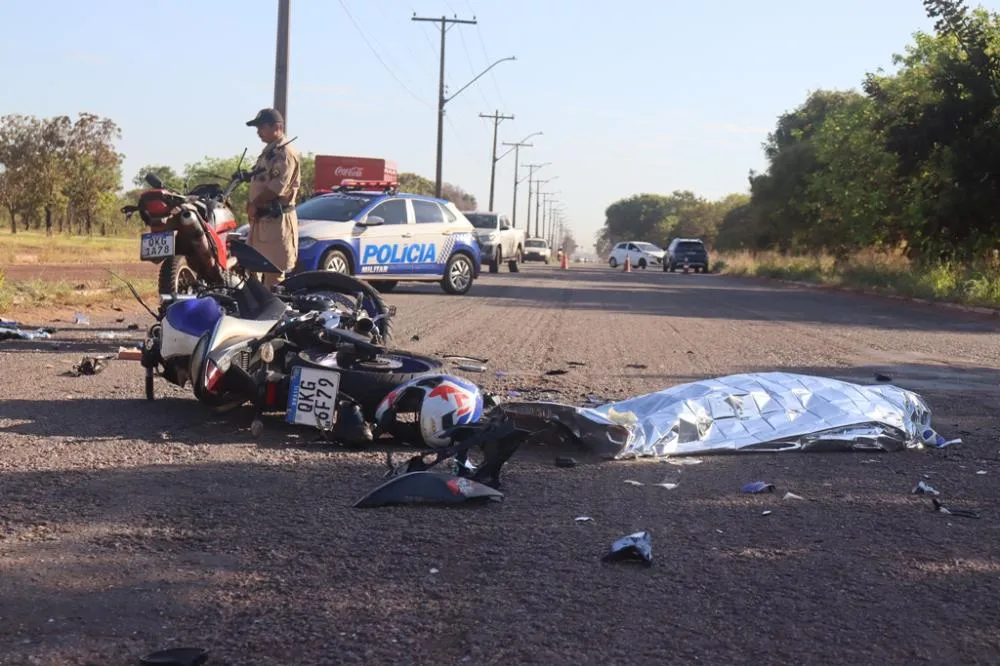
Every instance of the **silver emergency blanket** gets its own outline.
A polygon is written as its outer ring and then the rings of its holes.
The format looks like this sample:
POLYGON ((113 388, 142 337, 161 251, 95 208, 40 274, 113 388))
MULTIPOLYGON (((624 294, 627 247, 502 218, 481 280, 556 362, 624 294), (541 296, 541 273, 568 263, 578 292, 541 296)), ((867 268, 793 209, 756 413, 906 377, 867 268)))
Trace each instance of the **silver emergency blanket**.
POLYGON ((549 402, 506 403, 500 407, 516 420, 555 422, 566 429, 595 454, 617 459, 641 457, 742 452, 896 450, 946 444, 931 428, 931 411, 920 395, 889 384, 865 386, 817 376, 772 372, 734 375, 674 386, 660 391, 594 407, 579 407, 549 402))

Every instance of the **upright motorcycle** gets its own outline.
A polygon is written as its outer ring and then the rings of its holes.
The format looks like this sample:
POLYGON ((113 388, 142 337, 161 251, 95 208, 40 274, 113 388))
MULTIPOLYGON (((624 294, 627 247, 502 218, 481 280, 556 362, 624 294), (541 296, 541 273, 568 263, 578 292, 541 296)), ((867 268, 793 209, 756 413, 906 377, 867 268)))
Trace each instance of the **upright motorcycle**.
POLYGON ((247 172, 241 170, 243 157, 225 189, 215 183, 199 184, 186 195, 168 188, 151 172, 144 178, 151 188, 140 195, 137 205, 124 206, 121 210, 128 219, 137 212, 150 231, 141 235, 140 260, 160 264, 158 282, 160 294, 171 296, 195 292, 197 286, 217 286, 227 284, 234 261, 227 248, 226 236, 238 227, 229 197, 240 184, 250 181, 263 167, 247 172))

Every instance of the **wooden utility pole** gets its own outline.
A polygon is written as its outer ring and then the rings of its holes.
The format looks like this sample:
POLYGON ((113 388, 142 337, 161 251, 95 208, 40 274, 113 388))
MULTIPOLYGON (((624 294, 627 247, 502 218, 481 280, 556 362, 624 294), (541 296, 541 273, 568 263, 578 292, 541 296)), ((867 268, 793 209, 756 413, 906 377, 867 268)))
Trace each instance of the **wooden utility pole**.
POLYGON ((280 112, 285 122, 285 131, 288 131, 287 97, 288 91, 289 34, 290 30, 290 0, 279 0, 275 68, 274 99, 274 108, 280 112))
POLYGON ((437 148, 435 190, 435 196, 440 198, 442 194, 442 174, 444 109, 446 101, 445 92, 445 56, 446 34, 449 24, 466 24, 473 25, 477 24, 477 20, 449 19, 443 16, 439 18, 428 18, 413 16, 411 20, 416 21, 440 23, 440 59, 437 132, 437 148))
POLYGON ((489 194, 489 203, 488 210, 493 211, 495 184, 495 178, 496 166, 498 159, 496 155, 497 147, 497 139, 498 127, 501 121, 507 119, 512 120, 516 118, 512 115, 508 116, 502 115, 498 110, 493 114, 478 114, 482 118, 488 118, 493 119, 494 123, 493 136, 491 166, 491 174, 489 194))

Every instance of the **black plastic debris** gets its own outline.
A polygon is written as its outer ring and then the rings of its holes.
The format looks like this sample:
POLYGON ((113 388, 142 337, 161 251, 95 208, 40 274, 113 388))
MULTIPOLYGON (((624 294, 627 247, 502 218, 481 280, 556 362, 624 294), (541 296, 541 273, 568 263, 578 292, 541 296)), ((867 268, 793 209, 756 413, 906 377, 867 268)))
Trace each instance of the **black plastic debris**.
POLYGON ((0 327, 0 341, 13 339, 24 340, 45 339, 51 337, 50 329, 44 329, 42 328, 30 330, 21 328, 16 326, 8 326, 5 321, 0 327))
POLYGON ((545 371, 545 375, 550 376, 564 375, 568 373, 568 371, 564 369, 554 369, 546 372, 545 371))
POLYGON ((976 519, 980 518, 980 515, 976 512, 970 510, 956 509, 951 509, 946 507, 936 498, 932 498, 935 511, 943 514, 976 519))
POLYGON ((150 653, 140 658, 139 663, 143 666, 200 666, 206 662, 208 658, 208 651, 200 648, 174 648, 150 653))
POLYGON ((75 376, 84 375, 94 375, 98 374, 104 370, 106 366, 104 359, 97 357, 84 357, 79 364, 75 365, 72 372, 75 376))
POLYGON ((477 481, 450 474, 428 471, 416 471, 393 477, 354 503, 354 508, 371 508, 389 505, 412 503, 431 503, 458 504, 473 500, 492 501, 501 501, 504 497, 503 493, 477 481))
POLYGON ((127 325, 127 330, 139 330, 139 325, 135 323, 131 323, 127 325))
POLYGON ((644 369, 648 368, 648 365, 644 364, 634 363, 630 363, 625 366, 626 368, 635 369, 644 369))
POLYGON ((582 366, 586 366, 586 362, 574 361, 567 361, 567 365, 580 367, 582 366))
POLYGON ((577 462, 575 458, 569 457, 565 457, 561 456, 555 458, 555 463, 556 467, 565 468, 571 468, 577 466, 577 462))
POLYGON ((419 335, 415 334, 411 336, 410 341, 416 342, 420 340, 420 339, 419 335))
POLYGON ((631 562, 641 562, 648 566, 652 566, 652 556, 651 535, 645 531, 641 531, 623 537, 617 540, 612 544, 611 549, 601 560, 607 562, 631 562))
POLYGON ((748 493, 755 494, 775 491, 775 485, 761 481, 746 484, 742 486, 741 491, 744 493, 748 493))
POLYGON ((875 373, 874 377, 875 377, 876 381, 883 382, 890 382, 893 380, 890 376, 880 373, 875 373))

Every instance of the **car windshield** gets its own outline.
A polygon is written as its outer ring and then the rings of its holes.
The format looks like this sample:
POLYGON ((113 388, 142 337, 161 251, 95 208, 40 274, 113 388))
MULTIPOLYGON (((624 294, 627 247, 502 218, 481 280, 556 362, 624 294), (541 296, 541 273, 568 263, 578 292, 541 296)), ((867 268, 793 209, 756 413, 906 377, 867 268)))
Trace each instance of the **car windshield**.
POLYGON ((465 216, 472 224, 475 228, 482 229, 497 229, 498 225, 496 215, 466 213, 465 216))
POLYGON ((336 194, 316 197, 303 202, 296 207, 297 217, 301 220, 318 220, 342 222, 353 220, 371 201, 371 197, 336 194))
POLYGON ((539 248, 543 248, 547 247, 546 242, 542 240, 528 240, 524 243, 526 247, 539 248))
POLYGON ((633 244, 640 250, 646 252, 659 252, 663 250, 655 245, 650 243, 641 242, 637 242, 633 244))
POLYGON ((678 243, 676 250, 691 251, 699 251, 704 249, 704 245, 700 242, 694 241, 687 241, 678 243))

